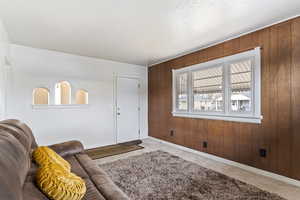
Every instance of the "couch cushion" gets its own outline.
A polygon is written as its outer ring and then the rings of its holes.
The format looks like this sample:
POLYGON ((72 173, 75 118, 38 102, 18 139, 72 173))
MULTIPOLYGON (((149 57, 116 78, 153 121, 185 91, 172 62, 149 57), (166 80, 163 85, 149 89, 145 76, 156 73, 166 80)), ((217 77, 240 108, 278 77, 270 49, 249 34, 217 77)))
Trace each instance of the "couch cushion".
POLYGON ((101 174, 103 175, 93 175, 91 178, 93 182, 104 197, 109 200, 128 200, 128 198, 126 194, 118 187, 114 184, 112 180, 105 174, 101 174))
POLYGON ((31 130, 26 124, 21 122, 21 121, 14 119, 7 119, 9 120, 4 120, 0 122, 2 124, 7 124, 15 127, 23 131, 23 132, 31 141, 31 148, 33 149, 37 147, 38 146, 31 130))
POLYGON ((64 142, 63 143, 55 144, 48 146, 48 147, 52 149, 61 156, 64 157, 74 155, 80 153, 84 151, 84 148, 81 142, 74 140, 70 141, 64 142))
POLYGON ((93 183, 90 179, 84 179, 84 180, 86 184, 87 191, 83 198, 83 200, 106 200, 101 194, 93 183))
POLYGON ((69 157, 64 157, 64 159, 70 163, 71 167, 71 172, 83 178, 87 178, 89 177, 87 173, 82 167, 77 160, 75 156, 67 156, 69 157))
MULTIPOLYGON (((27 182, 24 184, 23 191, 23 200, 49 200, 36 186, 34 183, 34 180, 30 181, 32 182, 27 182)), ((93 183, 90 179, 86 178, 87 179, 82 179, 84 180, 86 185, 87 191, 82 200, 106 200, 101 194, 93 183)))
POLYGON ((80 164, 85 169, 91 180, 95 185, 96 187, 105 198, 105 199, 112 200, 128 200, 128 198, 126 194, 117 187, 104 171, 99 167, 96 164, 87 154, 83 153, 75 155, 75 156, 80 164))
POLYGON ((3 130, 4 130, 12 134, 15 138, 19 140, 19 141, 23 146, 26 150, 27 151, 29 152, 31 148, 31 144, 32 142, 30 138, 25 135, 23 131, 13 126, 6 124, 1 124, 0 122, 0 129, 3 130))
POLYGON ((37 171, 38 167, 38 165, 32 160, 31 159, 29 171, 28 172, 27 177, 30 176, 34 176, 37 171))
POLYGON ((30 166, 30 161, 28 153, 20 142, 11 134, 4 130, 0 130, 0 181, 1 185, 0 190, 0 195, 1 199, 18 200, 22 199, 22 188, 28 171, 30 166))
POLYGON ((100 175, 104 173, 104 171, 98 167, 94 161, 86 154, 84 153, 79 153, 81 154, 76 154, 75 156, 80 164, 85 170, 90 177, 93 175, 95 175, 100 174, 100 175))
POLYGON ((49 200, 48 197, 47 197, 38 189, 34 183, 33 179, 32 181, 25 182, 23 188, 23 200, 49 200))
MULTIPOLYGON (((107 200, 101 194, 93 182, 90 180, 88 175, 82 167, 74 156, 68 156, 70 157, 65 157, 65 158, 71 165, 72 172, 83 178, 85 182, 87 190, 86 194, 84 195, 83 200, 107 200)), ((38 189, 34 183, 35 179, 35 174, 37 170, 37 165, 33 162, 30 171, 29 169, 31 175, 28 174, 26 181, 24 184, 23 191, 23 200, 48 200, 48 198, 38 189)))

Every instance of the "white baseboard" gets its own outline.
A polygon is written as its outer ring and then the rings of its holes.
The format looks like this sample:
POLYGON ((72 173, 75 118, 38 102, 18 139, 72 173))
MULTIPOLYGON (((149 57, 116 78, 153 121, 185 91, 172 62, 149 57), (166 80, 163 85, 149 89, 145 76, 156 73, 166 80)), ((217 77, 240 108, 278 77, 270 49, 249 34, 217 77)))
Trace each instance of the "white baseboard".
POLYGON ((150 136, 148 137, 158 142, 166 144, 182 150, 185 151, 197 154, 210 159, 226 164, 233 166, 238 167, 245 170, 261 175, 268 177, 284 182, 288 184, 294 185, 300 187, 300 181, 293 179, 280 175, 263 170, 246 165, 236 162, 229 160, 216 156, 206 153, 195 150, 182 146, 159 139, 150 136))

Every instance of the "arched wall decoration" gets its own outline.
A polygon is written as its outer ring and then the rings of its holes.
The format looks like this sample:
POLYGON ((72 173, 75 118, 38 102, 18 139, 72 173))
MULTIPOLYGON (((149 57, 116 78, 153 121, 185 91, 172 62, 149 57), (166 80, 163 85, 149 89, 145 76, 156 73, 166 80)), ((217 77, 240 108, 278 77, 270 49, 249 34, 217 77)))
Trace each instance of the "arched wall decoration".
POLYGON ((55 103, 56 105, 71 104, 71 86, 69 82, 65 81, 61 81, 55 85, 55 103))
POLYGON ((83 89, 78 89, 75 94, 72 94, 71 85, 68 81, 61 81, 57 83, 56 82, 54 90, 54 96, 50 98, 50 95, 53 95, 53 94, 50 94, 50 90, 48 88, 44 87, 39 87, 34 89, 32 93, 32 102, 33 108, 39 108, 43 109, 48 108, 72 108, 79 107, 83 105, 88 105, 89 101, 89 95, 87 90, 83 89), (51 103, 50 101, 51 98, 51 103))
POLYGON ((76 92, 76 104, 88 104, 88 92, 86 90, 80 89, 76 92))
POLYGON ((49 103, 49 90, 46 88, 35 88, 33 91, 33 105, 48 105, 49 103))

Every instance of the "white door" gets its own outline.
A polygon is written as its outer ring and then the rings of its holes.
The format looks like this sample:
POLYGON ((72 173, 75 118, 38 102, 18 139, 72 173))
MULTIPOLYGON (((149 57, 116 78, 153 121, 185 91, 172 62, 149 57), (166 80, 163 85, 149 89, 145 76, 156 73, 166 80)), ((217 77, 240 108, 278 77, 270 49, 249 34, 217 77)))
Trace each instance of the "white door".
POLYGON ((117 105, 116 112, 117 121, 116 119, 117 131, 117 143, 120 143, 139 139, 139 80, 133 78, 117 77, 117 105))

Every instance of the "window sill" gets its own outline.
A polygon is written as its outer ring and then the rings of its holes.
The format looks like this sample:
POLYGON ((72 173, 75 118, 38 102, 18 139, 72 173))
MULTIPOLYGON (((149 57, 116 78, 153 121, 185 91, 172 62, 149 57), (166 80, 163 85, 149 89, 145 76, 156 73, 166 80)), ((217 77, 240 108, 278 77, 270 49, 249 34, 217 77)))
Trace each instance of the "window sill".
POLYGON ((36 109, 40 110, 47 109, 84 109, 89 107, 89 104, 67 104, 65 105, 31 105, 32 109, 36 109))
POLYGON ((219 115, 198 114, 186 113, 174 112, 172 113, 174 117, 179 117, 194 118, 207 119, 216 120, 231 121, 238 122, 253 123, 260 124, 263 117, 262 116, 260 117, 237 116, 219 115))

